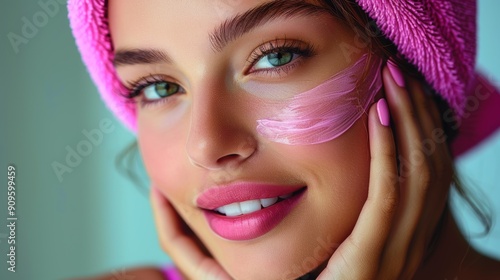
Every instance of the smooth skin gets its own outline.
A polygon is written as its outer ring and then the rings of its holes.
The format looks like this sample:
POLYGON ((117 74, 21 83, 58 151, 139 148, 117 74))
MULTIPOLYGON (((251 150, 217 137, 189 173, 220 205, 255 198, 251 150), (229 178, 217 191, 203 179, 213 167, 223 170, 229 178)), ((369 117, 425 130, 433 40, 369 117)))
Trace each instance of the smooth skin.
MULTIPOLYGON (((418 81, 408 79, 406 88, 399 87, 394 80, 387 67, 383 71, 384 86, 393 124, 395 129, 395 141, 391 128, 381 125, 376 108, 376 103, 371 106, 369 113, 370 150, 372 151, 370 184, 369 195, 354 229, 351 234, 334 253, 317 279, 323 280, 338 279, 497 279, 500 266, 499 262, 483 256, 470 247, 459 231, 451 215, 445 215, 441 236, 438 240, 439 244, 425 265, 420 266, 426 246, 439 220, 436 209, 443 209, 448 189, 428 186, 442 186, 451 179, 451 159, 445 143, 441 143, 423 164, 414 161, 405 180, 394 180, 398 174, 396 168, 396 142, 401 148, 401 156, 407 156, 413 150, 418 149, 425 138, 432 139, 432 133, 441 127, 440 116, 435 104, 430 97, 426 96, 418 81)), ((175 261, 177 267, 184 272, 185 279, 231 279, 214 258, 209 255, 194 234, 186 232, 185 224, 170 204, 155 187, 151 188, 151 201, 160 243, 164 249, 175 261)), ((129 269, 126 274, 141 279, 165 279, 157 268, 151 267, 129 269)), ((114 275, 105 275, 87 279, 102 280, 112 280, 114 275)))
MULTIPOLYGON (((354 229, 347 239, 343 242, 330 259, 327 266, 321 273, 318 279, 395 279, 402 273, 413 275, 416 268, 410 266, 414 257, 419 262, 422 256, 410 254, 409 267, 405 270, 407 250, 411 241, 416 244, 426 237, 422 234, 415 236, 416 225, 420 222, 419 230, 427 224, 427 217, 420 214, 425 203, 430 207, 429 203, 436 201, 425 199, 425 193, 431 183, 441 186, 451 180, 451 169, 438 182, 429 180, 429 163, 413 165, 409 176, 401 185, 397 179, 396 148, 391 128, 383 126, 380 122, 375 103, 370 108, 368 126, 369 130, 371 158, 370 187, 367 200, 354 229), (422 198, 405 205, 400 203, 409 201, 410 196, 422 198), (400 191, 403 188, 415 190, 411 192, 400 191), (388 241, 390 235, 397 237, 393 239, 388 241), (396 265, 395 260, 403 260, 396 265)), ((174 258, 176 264, 186 275, 186 279, 231 279, 215 259, 205 254, 192 236, 186 235, 182 228, 182 222, 170 204, 157 189, 152 188, 151 200, 161 244, 167 253, 174 258)), ((407 92, 396 85, 386 68, 383 74, 387 97, 391 113, 400 118, 395 123, 399 143, 402 148, 401 155, 407 158, 411 149, 419 149, 422 126, 416 116, 407 92)), ((425 132, 438 127, 433 120, 427 119, 425 132)), ((417 100, 421 109, 425 104, 424 92, 417 92, 423 97, 417 100)), ((439 148, 444 150, 440 153, 448 153, 444 144, 439 148)), ((444 203, 442 198, 438 203, 442 209, 444 203)), ((437 109, 433 105, 433 110, 437 115, 437 109)))
MULTIPOLYGON (((423 139, 435 139, 434 134, 442 129, 439 112, 433 100, 425 94, 420 82, 410 79, 407 89, 397 86, 387 67, 383 71, 384 86, 396 134, 395 141, 391 128, 381 125, 375 103, 370 108, 368 125, 370 137, 371 170, 369 195, 353 231, 334 253, 317 279, 323 280, 338 279, 497 279, 500 267, 500 263, 480 254, 470 247, 459 231, 451 215, 445 215, 443 221, 444 225, 438 245, 425 265, 421 264, 426 249, 444 208, 447 196, 448 188, 443 186, 450 185, 452 172, 450 154, 445 142, 439 143, 434 151, 422 163, 416 156, 410 161, 405 178, 398 176, 396 161, 396 142, 400 148, 400 156, 409 159, 412 151, 421 151, 423 139)), ((185 274, 186 279, 231 279, 215 259, 205 254, 194 236, 185 234, 182 221, 167 200, 153 187, 151 193, 152 207, 161 244, 165 251, 176 260, 176 264, 185 274)))
POLYGON ((349 65, 339 47, 340 43, 354 43, 353 32, 332 19, 323 17, 314 21, 306 18, 277 21, 251 31, 244 39, 236 40, 220 53, 214 54, 207 41, 207 33, 226 18, 261 1, 245 1, 222 14, 204 13, 203 9, 214 9, 207 2, 197 1, 195 10, 190 6, 194 1, 119 2, 110 1, 110 28, 116 49, 153 47, 170 53, 175 64, 116 67, 123 82, 156 72, 174 77, 188 92, 176 98, 167 108, 175 108, 173 116, 161 105, 152 110, 138 109, 138 139, 144 161, 152 182, 151 199, 161 245, 188 279, 229 279, 229 271, 238 279, 248 278, 250 273, 273 273, 280 275, 293 264, 303 261, 314 252, 317 238, 324 240, 332 235, 333 244, 327 253, 321 252, 321 265, 310 275, 319 275, 320 279, 407 279, 414 275, 430 278, 425 273, 433 270, 432 279, 440 272, 444 278, 452 279, 480 270, 477 263, 459 268, 471 256, 478 257, 481 265, 489 263, 467 247, 450 216, 444 216, 442 235, 434 254, 424 266, 420 265, 443 212, 451 176, 452 162, 444 141, 435 141, 435 150, 422 156, 423 140, 434 139, 435 130, 440 128, 439 113, 418 82, 408 79, 406 88, 398 87, 387 68, 383 70, 385 93, 393 120, 394 136, 390 128, 381 125, 374 105, 349 131, 331 143, 292 148, 267 141, 254 132, 255 122, 266 109, 260 99, 248 94, 235 94, 227 86, 236 84, 245 86, 247 81, 262 82, 277 81, 265 76, 239 75, 247 56, 265 36, 271 39, 283 33, 290 39, 298 38, 313 41, 318 47, 319 55, 312 57, 278 81, 300 91, 308 89, 349 65), (308 185, 307 196, 278 227, 255 242, 227 242, 215 236, 192 201, 207 179, 220 178, 221 162, 234 164, 246 179, 262 179, 282 183, 283 178, 308 185), (237 156, 216 158, 228 151, 237 156), (402 165, 398 176, 396 161, 399 157, 402 165), (168 3, 168 9, 157 8, 168 3), (262 256, 272 259, 274 263, 265 260, 262 256), (184 32, 179 32, 179 21, 184 32), (170 17, 164 17, 167 9, 170 17), (247 265, 242 267, 242 258, 247 265), (196 17, 196 21, 186 20, 196 17))

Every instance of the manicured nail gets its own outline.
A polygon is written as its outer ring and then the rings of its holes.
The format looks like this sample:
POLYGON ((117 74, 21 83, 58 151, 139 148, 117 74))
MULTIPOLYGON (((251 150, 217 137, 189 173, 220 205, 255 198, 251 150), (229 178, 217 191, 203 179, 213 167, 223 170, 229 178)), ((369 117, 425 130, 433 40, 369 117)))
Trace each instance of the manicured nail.
POLYGON ((401 71, 397 65, 395 63, 390 60, 389 59, 387 64, 390 72, 393 78, 398 86, 403 87, 405 86, 405 81, 401 71))
POLYGON ((380 122, 383 126, 389 126, 390 122, 390 116, 387 103, 385 99, 383 98, 381 98, 377 103, 377 109, 378 115, 380 122))
POLYGON ((151 185, 150 188, 151 186, 151 191, 153 196, 154 196, 155 199, 158 199, 160 196, 161 195, 159 191, 155 186, 151 185))

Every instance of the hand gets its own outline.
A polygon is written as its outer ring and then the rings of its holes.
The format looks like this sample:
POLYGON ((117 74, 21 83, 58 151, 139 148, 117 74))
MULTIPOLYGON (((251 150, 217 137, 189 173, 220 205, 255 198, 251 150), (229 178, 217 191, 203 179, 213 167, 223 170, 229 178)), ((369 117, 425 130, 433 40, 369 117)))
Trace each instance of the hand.
POLYGON ((395 130, 395 140, 390 127, 382 126, 377 113, 377 104, 373 105, 369 112, 369 128, 371 161, 369 191, 368 196, 355 227, 349 237, 339 246, 318 278, 322 280, 341 279, 411 279, 418 268, 430 243, 445 206, 453 172, 451 159, 437 106, 424 91, 422 86, 417 80, 407 79, 408 87, 400 87, 393 78, 388 67, 383 70, 384 87, 395 130), (397 158, 400 164, 398 174, 397 158))
POLYGON ((202 279, 225 280, 231 278, 214 258, 211 257, 202 247, 201 242, 187 226, 167 199, 162 195, 158 189, 153 186, 151 188, 151 199, 154 216, 160 242, 163 249, 173 260, 177 268, 183 272, 186 279, 202 279))

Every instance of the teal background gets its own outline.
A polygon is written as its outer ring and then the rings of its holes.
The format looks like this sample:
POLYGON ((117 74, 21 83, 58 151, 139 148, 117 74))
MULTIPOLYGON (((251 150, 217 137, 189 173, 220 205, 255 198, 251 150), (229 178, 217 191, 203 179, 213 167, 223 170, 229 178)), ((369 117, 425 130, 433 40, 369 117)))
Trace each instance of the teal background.
MULTIPOLYGON (((22 17, 30 19, 41 9, 37 1, 2 1, 0 13, 0 84, 1 88, 0 107, 0 180, 2 188, 0 206, 0 279, 58 279, 107 272, 119 275, 124 267, 143 265, 159 265, 169 262, 158 244, 147 196, 134 184, 115 169, 115 158, 134 138, 105 108, 81 61, 69 29, 65 5, 59 5, 59 11, 48 20, 27 43, 19 46, 19 52, 15 52, 7 37, 10 31, 21 35, 22 17), (16 273, 7 272, 6 215, 6 174, 8 164, 14 164, 17 170, 17 244, 16 273), (65 163, 66 146, 74 149, 85 137, 81 130, 99 129, 99 122, 109 120, 114 131, 103 133, 102 142, 92 147, 92 151, 69 173, 65 173, 60 181, 52 169, 53 162, 65 163)), ((500 132, 460 160, 458 166, 468 184, 476 185, 492 203, 492 208, 497 215, 493 230, 487 237, 471 239, 473 245, 488 254, 500 258, 500 228, 498 224, 500 212, 500 188, 497 177, 500 172, 500 132)), ((500 0, 479 0, 479 47, 478 67, 500 87, 500 39, 498 35, 500 0)), ((464 231, 472 234, 480 231, 480 227, 467 211, 457 211, 464 231)), ((458 208, 464 208, 456 201, 458 208)))

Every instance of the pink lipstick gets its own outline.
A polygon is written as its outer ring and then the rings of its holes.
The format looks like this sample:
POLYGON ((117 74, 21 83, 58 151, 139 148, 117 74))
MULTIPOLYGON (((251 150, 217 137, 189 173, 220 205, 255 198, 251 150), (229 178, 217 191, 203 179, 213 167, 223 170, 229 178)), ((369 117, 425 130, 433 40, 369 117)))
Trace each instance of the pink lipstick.
POLYGON ((206 219, 210 227, 215 233, 223 238, 231 240, 247 240, 256 238, 263 235, 271 230, 279 224, 291 211, 295 207, 302 197, 306 189, 306 186, 284 186, 268 184, 245 182, 240 182, 233 184, 213 187, 205 191, 199 195, 196 201, 198 207, 202 209, 206 219))

